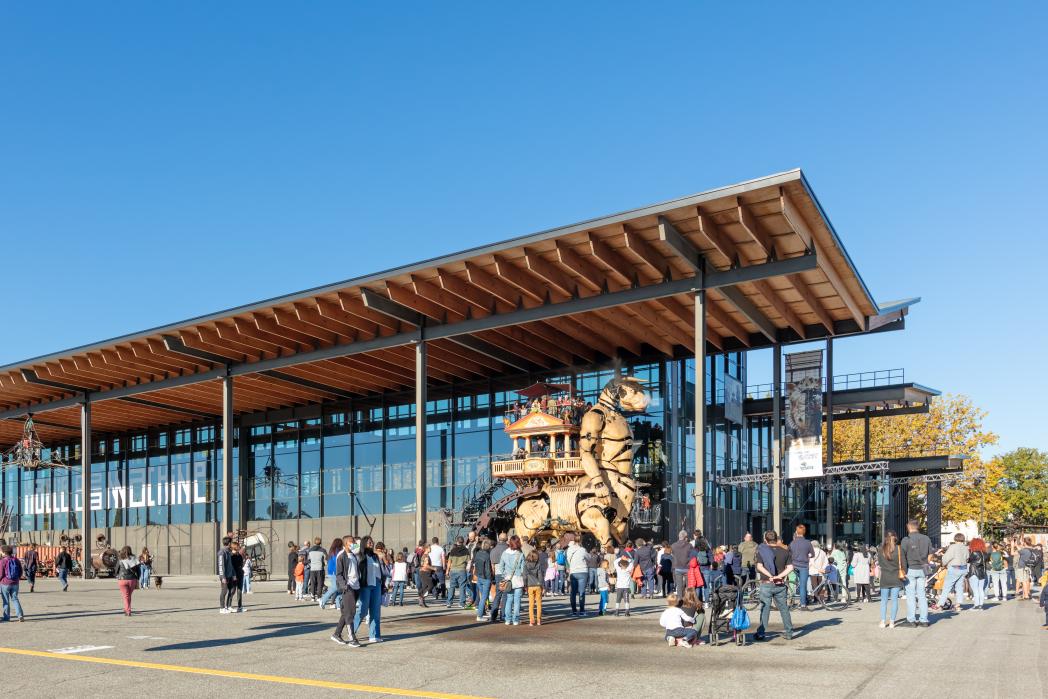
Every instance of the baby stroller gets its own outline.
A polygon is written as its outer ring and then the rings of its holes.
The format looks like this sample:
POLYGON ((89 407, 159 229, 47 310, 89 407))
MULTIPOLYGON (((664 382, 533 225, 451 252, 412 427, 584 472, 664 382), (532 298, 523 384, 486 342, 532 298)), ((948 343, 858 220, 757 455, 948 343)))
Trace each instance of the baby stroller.
POLYGON ((737 645, 745 645, 745 631, 735 631, 732 625, 732 617, 739 599, 739 588, 732 585, 722 585, 711 593, 708 610, 710 616, 709 627, 710 645, 718 646, 721 638, 732 638, 737 645))

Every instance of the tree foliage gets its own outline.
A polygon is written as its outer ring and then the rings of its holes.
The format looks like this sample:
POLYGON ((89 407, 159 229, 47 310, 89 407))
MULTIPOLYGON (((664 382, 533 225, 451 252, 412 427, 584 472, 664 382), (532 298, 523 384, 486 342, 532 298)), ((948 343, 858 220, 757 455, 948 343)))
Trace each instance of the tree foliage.
POLYGON ((1006 504, 1015 521, 1025 524, 1048 525, 1048 453, 1032 448, 1020 448, 997 457, 992 461, 999 466, 1001 476, 996 488, 997 494, 1006 504))
MULTIPOLYGON (((961 395, 946 395, 933 400, 928 413, 870 418, 870 456, 872 460, 934 455, 965 455, 964 470, 970 473, 986 472, 985 484, 969 482, 943 488, 943 521, 977 520, 985 491, 985 517, 988 522, 1003 521, 1010 509, 1008 501, 997 492, 996 486, 1001 478, 1000 469, 984 464, 980 457, 981 450, 998 442, 997 435, 982 428, 985 412, 974 406, 968 397, 961 395)), ((864 420, 855 419, 834 422, 834 441, 835 461, 846 460, 862 461, 864 457, 864 420)), ((911 501, 922 506, 913 508, 922 513, 926 487, 911 488, 911 501)))

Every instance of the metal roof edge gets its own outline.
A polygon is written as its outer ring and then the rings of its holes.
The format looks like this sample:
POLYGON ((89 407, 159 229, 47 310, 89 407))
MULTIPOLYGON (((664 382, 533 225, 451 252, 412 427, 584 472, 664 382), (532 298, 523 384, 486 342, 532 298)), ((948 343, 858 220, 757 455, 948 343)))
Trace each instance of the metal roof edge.
POLYGON ((759 188, 800 180, 817 206, 818 202, 805 182, 803 174, 799 168, 789 170, 665 201, 534 233, 527 234, 506 240, 361 276, 193 317, 159 326, 18 361, 0 367, 0 372, 11 371, 74 354, 97 350, 119 343, 129 342, 191 326, 300 300, 354 286, 364 285, 389 277, 410 273, 431 267, 455 263, 479 255, 496 253, 511 247, 532 244, 556 237, 612 224, 646 215, 652 215, 722 197, 738 195, 759 188))
POLYGON ((884 315, 904 309, 906 309, 922 301, 921 297, 912 297, 904 299, 888 302, 884 306, 879 303, 874 303, 879 315, 884 315))

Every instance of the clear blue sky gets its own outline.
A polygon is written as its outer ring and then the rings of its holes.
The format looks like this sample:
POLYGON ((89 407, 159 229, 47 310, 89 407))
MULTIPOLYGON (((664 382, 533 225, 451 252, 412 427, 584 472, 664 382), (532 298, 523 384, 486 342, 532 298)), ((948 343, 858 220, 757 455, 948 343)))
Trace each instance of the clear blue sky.
POLYGON ((1001 449, 1048 445, 1040 407, 1048 393, 1044 364, 1048 245, 1044 228, 1048 123, 1044 3, 906 3, 894 9, 873 5, 767 3, 472 3, 29 3, 0 4, 0 230, 5 308, 0 364, 456 250, 796 167, 804 169, 876 299, 922 296, 905 332, 838 343, 837 372, 905 367, 908 379, 973 397, 1001 438, 1001 449))

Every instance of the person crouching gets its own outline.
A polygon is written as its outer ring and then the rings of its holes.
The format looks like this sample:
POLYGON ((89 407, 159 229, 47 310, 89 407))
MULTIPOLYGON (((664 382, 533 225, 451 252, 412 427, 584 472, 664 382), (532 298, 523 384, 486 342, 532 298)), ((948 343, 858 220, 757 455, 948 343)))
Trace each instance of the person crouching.
POLYGON ((665 638, 669 646, 676 646, 691 647, 692 643, 697 639, 698 633, 693 626, 695 619, 686 615, 678 605, 678 598, 675 592, 666 597, 667 606, 660 616, 659 624, 665 629, 665 638))

